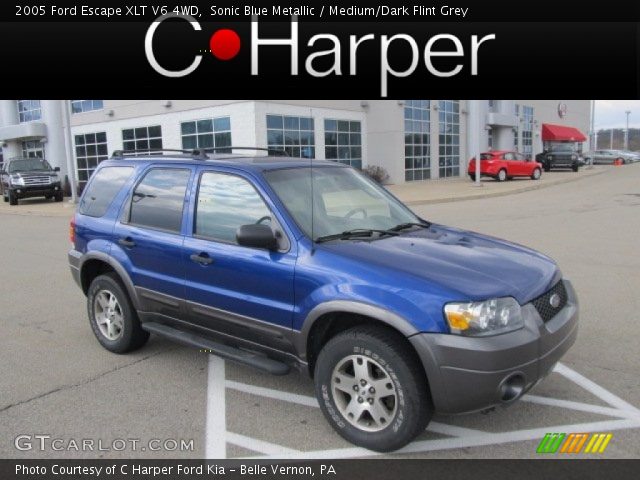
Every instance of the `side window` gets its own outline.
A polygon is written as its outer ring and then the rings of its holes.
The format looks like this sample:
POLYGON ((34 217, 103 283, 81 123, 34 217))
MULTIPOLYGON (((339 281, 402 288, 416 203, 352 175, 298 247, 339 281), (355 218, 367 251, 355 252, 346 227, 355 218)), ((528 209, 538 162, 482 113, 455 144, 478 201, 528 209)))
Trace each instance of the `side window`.
POLYGON ((156 168, 149 171, 135 189, 132 195, 129 222, 136 225, 178 233, 181 228, 185 195, 191 171, 187 169, 166 169, 156 168))
POLYGON ((526 159, 526 158, 523 154, 517 153, 515 153, 514 156, 515 156, 515 160, 520 161, 525 161, 526 159))
POLYGON ((106 167, 99 170, 92 178, 87 189, 82 197, 79 208, 79 214, 95 217, 100 217, 104 215, 117 194, 131 176, 133 172, 133 167, 106 167))
POLYGON ((235 175, 223 174, 212 172, 204 172, 201 177, 197 202, 194 233, 199 236, 230 243, 236 243, 236 231, 241 225, 261 223, 269 225, 271 221, 271 212, 261 197, 252 185, 244 179, 235 175))
POLYGON ((504 160, 510 160, 508 161, 514 160, 514 155, 511 153, 505 153, 503 157, 504 160))

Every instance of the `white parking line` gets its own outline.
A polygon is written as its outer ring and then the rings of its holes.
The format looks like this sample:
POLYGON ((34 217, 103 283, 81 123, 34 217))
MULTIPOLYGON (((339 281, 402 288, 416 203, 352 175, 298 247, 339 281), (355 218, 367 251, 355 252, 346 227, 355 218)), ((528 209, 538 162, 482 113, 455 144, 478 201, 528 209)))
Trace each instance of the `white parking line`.
POLYGON ((249 437, 239 434, 231 432, 226 432, 227 441, 230 443, 243 448, 262 453, 279 458, 283 458, 285 456, 295 456, 300 454, 300 451, 292 449, 268 442, 249 437))
POLYGON ((627 418, 640 421, 640 415, 626 410, 621 410, 617 408, 605 407, 579 402, 558 399, 528 394, 521 398, 522 401, 539 404, 541 405, 552 406, 593 413, 622 418, 627 418))
POLYGON ((207 459, 216 458, 226 458, 226 409, 225 366, 225 361, 217 356, 209 355, 208 368, 208 376, 207 397, 205 454, 207 459))
POLYGON ((554 369, 554 371, 564 376, 601 399, 614 407, 631 412, 640 413, 640 410, 587 378, 563 364, 557 363, 554 369))
POLYGON ((238 382, 227 380, 226 383, 227 388, 255 395, 302 405, 312 407, 319 407, 317 400, 315 397, 290 393, 288 392, 250 385, 238 382))
MULTIPOLYGON (((561 364, 557 364, 554 370, 593 394, 613 407, 608 407, 535 395, 525 395, 522 400, 537 404, 616 417, 618 419, 574 424, 559 425, 503 432, 488 432, 435 422, 431 422, 427 430, 452 437, 443 439, 415 441, 395 453, 415 453, 534 440, 538 440, 549 432, 567 431, 580 432, 607 431, 625 429, 640 428, 640 410, 580 374, 561 364)), ((301 451, 235 433, 225 431, 224 412, 224 390, 221 385, 233 390, 286 402, 316 408, 320 408, 315 397, 287 392, 224 379, 224 362, 218 359, 217 363, 211 360, 209 364, 209 396, 207 406, 207 457, 225 456, 225 448, 219 444, 224 441, 263 454, 252 458, 305 459, 332 459, 376 456, 383 454, 358 447, 310 451, 301 451)))
MULTIPOLYGON (((607 421, 577 424, 559 425, 540 428, 499 433, 484 433, 476 435, 435 440, 416 441, 397 451, 393 454, 414 453, 421 453, 432 451, 509 443, 530 440, 540 440, 547 432, 564 432, 568 431, 581 432, 608 431, 636 428, 640 427, 640 422, 624 420, 607 421)), ((357 447, 350 448, 302 452, 291 456, 276 456, 272 458, 285 459, 333 459, 367 457, 383 455, 384 454, 357 447)), ((250 457, 254 458, 266 458, 264 457, 250 457)))

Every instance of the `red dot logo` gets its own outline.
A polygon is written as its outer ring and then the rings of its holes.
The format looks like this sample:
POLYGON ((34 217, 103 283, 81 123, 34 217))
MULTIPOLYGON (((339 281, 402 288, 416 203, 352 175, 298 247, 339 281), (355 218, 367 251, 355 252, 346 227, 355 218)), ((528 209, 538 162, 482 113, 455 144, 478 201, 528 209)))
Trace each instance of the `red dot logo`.
POLYGON ((241 44, 240 38, 235 31, 228 29, 220 29, 211 36, 209 44, 212 55, 218 59, 226 61, 235 57, 239 52, 241 44))

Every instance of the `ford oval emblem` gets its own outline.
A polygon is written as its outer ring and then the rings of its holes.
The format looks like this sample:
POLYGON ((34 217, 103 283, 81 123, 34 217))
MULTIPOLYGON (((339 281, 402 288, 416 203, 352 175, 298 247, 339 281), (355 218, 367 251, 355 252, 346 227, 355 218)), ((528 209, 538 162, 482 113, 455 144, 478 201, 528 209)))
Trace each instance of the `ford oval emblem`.
POLYGON ((554 308, 558 308, 560 306, 561 300, 560 295, 556 293, 555 293, 550 297, 549 301, 550 305, 554 308))

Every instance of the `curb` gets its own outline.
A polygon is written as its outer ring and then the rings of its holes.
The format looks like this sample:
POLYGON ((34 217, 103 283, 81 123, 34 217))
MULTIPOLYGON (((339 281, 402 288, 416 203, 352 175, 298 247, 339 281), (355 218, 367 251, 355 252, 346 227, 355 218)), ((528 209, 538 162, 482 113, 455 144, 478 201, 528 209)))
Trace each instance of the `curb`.
POLYGON ((505 191, 481 193, 472 195, 457 197, 451 197, 423 200, 403 201, 401 197, 394 193, 406 206, 414 206, 434 204, 449 203, 487 198, 506 196, 550 187, 582 180, 600 175, 610 171, 610 170, 602 170, 588 175, 575 177, 554 181, 551 183, 536 183, 512 190, 505 191))

